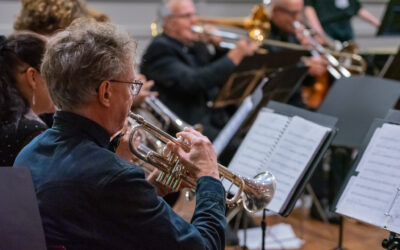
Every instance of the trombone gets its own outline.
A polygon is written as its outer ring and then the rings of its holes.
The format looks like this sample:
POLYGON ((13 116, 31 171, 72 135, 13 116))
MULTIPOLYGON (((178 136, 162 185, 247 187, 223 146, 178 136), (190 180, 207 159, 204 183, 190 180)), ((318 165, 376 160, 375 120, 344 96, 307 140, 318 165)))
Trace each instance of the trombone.
MULTIPOLYGON (((310 51, 313 54, 323 55, 327 60, 329 65, 328 68, 329 73, 335 78, 348 77, 353 73, 360 74, 364 73, 366 69, 366 62, 360 55, 353 53, 343 52, 335 50, 326 49, 313 38, 308 30, 303 30, 303 34, 310 42, 311 49, 306 46, 268 39, 268 37, 270 30, 270 18, 265 6, 261 5, 256 5, 253 9, 252 16, 243 18, 203 18, 199 17, 199 24, 192 26, 192 30, 197 33, 202 34, 214 35, 222 38, 225 40, 219 44, 221 47, 231 49, 235 47, 235 42, 238 40, 251 38, 255 40, 261 45, 266 45, 279 47, 294 50, 310 51), (247 31, 247 35, 242 35, 234 32, 220 31, 208 31, 204 29, 203 24, 211 24, 228 27, 241 29, 247 31)), ((294 22, 293 24, 296 28, 302 25, 298 22, 294 22)))
MULTIPOLYGON (((165 143, 170 142, 177 144, 185 150, 190 150, 190 145, 180 139, 175 138, 145 120, 139 115, 130 112, 129 117, 137 122, 130 131, 129 140, 129 145, 130 151, 140 159, 152 165, 161 171, 156 181, 173 191, 177 191, 183 183, 194 190, 196 187, 196 179, 188 167, 183 166, 179 159, 176 155, 170 153, 166 155, 155 152, 146 147, 141 145, 135 146, 133 141, 135 133, 141 130, 146 131, 165 143)), ((263 209, 269 204, 273 197, 276 187, 275 177, 268 171, 257 174, 253 179, 242 177, 230 171, 222 165, 218 164, 218 169, 221 177, 221 181, 226 180, 231 183, 227 191, 226 189, 227 194, 232 191, 234 194, 232 198, 226 198, 226 205, 233 206, 242 203, 244 208, 248 211, 254 213, 263 209)))

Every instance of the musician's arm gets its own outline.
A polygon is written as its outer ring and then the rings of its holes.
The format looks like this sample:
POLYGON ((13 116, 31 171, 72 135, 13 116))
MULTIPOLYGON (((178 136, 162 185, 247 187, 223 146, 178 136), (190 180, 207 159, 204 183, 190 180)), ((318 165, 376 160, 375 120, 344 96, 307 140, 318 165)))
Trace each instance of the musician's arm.
POLYGON ((144 64, 142 64, 142 73, 151 78, 158 84, 168 87, 176 86, 183 92, 187 92, 190 94, 199 94, 199 92, 203 93, 213 87, 220 86, 228 79, 229 75, 233 72, 235 65, 227 55, 223 56, 207 65, 202 67, 193 67, 186 64, 180 59, 181 55, 177 55, 178 52, 171 48, 166 47, 162 48, 158 47, 156 52, 152 52, 152 53, 144 64))
POLYGON ((361 19, 377 27, 379 27, 381 24, 379 20, 367 10, 364 8, 360 8, 360 9, 357 14, 361 19))
POLYGON ((325 33, 319 20, 316 12, 314 8, 314 7, 306 5, 304 8, 304 14, 307 20, 311 27, 317 31, 320 34, 324 35, 325 33))
POLYGON ((128 167, 107 184, 104 187, 99 195, 99 209, 106 214, 114 215, 114 219, 118 223, 110 223, 110 225, 120 225, 122 228, 114 228, 104 227, 106 231, 100 232, 112 242, 118 242, 119 245, 114 248, 126 248, 129 246, 139 248, 146 242, 146 247, 150 249, 163 249, 167 247, 173 249, 223 249, 224 245, 224 229, 226 224, 225 217, 225 192, 220 181, 210 177, 203 177, 198 180, 196 195, 196 207, 191 224, 186 222, 173 211, 162 199, 157 196, 153 187, 144 179, 144 175, 138 170, 128 167), (129 233, 134 233, 139 237, 131 237, 129 233), (107 203, 101 202, 104 200, 113 201, 107 203), (136 242, 139 238, 141 242, 136 242))

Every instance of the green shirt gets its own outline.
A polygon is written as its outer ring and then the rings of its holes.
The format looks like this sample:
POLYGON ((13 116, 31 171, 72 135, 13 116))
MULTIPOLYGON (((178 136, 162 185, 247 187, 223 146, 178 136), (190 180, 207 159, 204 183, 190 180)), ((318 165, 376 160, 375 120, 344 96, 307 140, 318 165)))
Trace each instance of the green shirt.
POLYGON ((361 7, 360 1, 356 0, 305 0, 305 6, 310 6, 314 7, 320 22, 324 30, 328 35, 334 39, 341 41, 345 41, 352 40, 354 35, 353 30, 351 24, 351 18, 357 14, 361 7))

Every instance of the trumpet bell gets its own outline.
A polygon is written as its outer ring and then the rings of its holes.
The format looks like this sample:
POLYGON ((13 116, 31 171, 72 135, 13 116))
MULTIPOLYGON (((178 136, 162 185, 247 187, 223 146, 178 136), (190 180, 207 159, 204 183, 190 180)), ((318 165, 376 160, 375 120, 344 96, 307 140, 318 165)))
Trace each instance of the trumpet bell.
POLYGON ((243 198, 243 206, 247 211, 251 213, 255 213, 265 208, 271 201, 274 195, 276 188, 276 179, 271 173, 267 171, 268 172, 262 172, 258 174, 252 179, 244 178, 244 180, 246 187, 250 187, 253 189, 249 190, 245 188, 243 198), (258 190, 254 193, 252 190, 258 190))

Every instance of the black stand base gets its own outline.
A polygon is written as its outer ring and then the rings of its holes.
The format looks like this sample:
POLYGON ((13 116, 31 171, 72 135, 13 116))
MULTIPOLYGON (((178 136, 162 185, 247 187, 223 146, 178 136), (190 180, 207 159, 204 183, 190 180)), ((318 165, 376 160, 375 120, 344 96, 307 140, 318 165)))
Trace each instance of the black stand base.
POLYGON ((393 232, 391 232, 389 238, 382 241, 382 246, 384 249, 395 250, 400 250, 400 236, 393 232))
POLYGON ((266 209, 263 209, 263 215, 261 224, 262 234, 262 250, 265 250, 265 244, 266 228, 267 225, 266 220, 266 209))
POLYGON ((339 233, 338 246, 332 250, 345 250, 347 249, 342 247, 343 241, 343 218, 344 217, 340 216, 339 221, 339 233))

